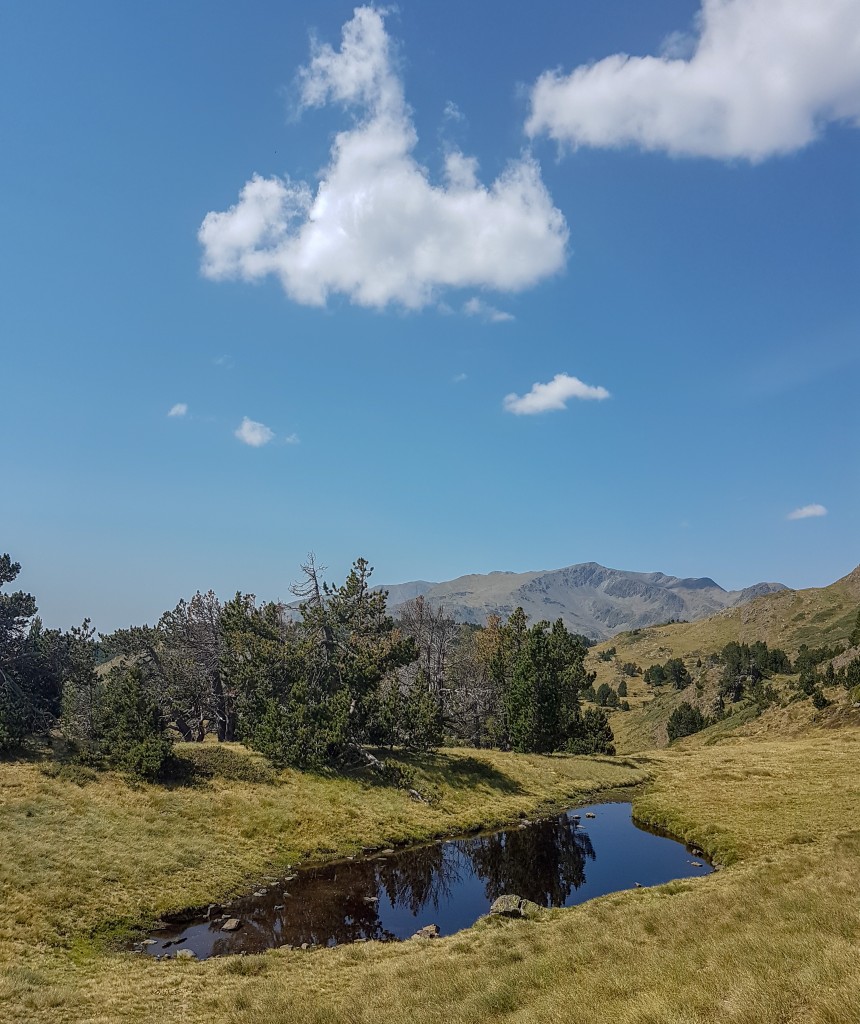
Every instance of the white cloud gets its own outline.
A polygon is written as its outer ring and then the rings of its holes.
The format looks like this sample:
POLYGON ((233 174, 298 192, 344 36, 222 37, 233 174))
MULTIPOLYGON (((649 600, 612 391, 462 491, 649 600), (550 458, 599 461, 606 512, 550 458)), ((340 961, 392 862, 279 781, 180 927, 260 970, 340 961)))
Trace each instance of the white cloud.
POLYGON ((300 443, 300 439, 298 433, 292 433, 284 438, 284 443, 291 445, 296 445, 300 443))
POLYGON ((560 372, 549 383, 535 383, 527 394, 520 396, 514 393, 508 394, 504 399, 504 407, 506 411, 519 415, 532 415, 554 410, 566 409, 566 402, 573 398, 584 400, 602 400, 610 397, 610 393, 604 387, 588 385, 575 377, 560 372))
POLYGON ((616 54, 565 75, 558 71, 545 72, 533 87, 527 130, 530 135, 545 133, 563 143, 603 147, 631 145, 681 155, 747 159, 754 162, 801 148, 816 139, 829 121, 860 122, 860 4, 855 0, 703 0, 694 38, 675 33, 666 40, 661 57, 616 54))
POLYGON ((513 314, 500 310, 476 296, 464 302, 463 311, 467 316, 476 316, 480 317, 487 322, 493 323, 508 322, 516 320, 513 314))
POLYGON ((167 414, 168 417, 178 418, 186 416, 188 412, 188 405, 185 403, 175 403, 170 409, 167 414))
POLYGON ((456 373, 452 378, 452 383, 457 384, 461 383, 468 379, 468 375, 464 372, 456 373))
POLYGON ((523 290, 563 268, 569 229, 542 182, 539 166, 528 152, 517 157, 488 187, 479 181, 477 161, 455 150, 446 154, 444 180, 436 185, 412 154, 418 138, 392 61, 391 46, 380 10, 360 6, 344 27, 341 48, 337 51, 327 44, 315 45, 309 65, 298 74, 302 108, 336 103, 358 111, 355 126, 336 135, 328 162, 314 191, 307 183, 255 174, 242 188, 238 202, 225 212, 208 212, 198 233, 203 249, 202 271, 208 278, 253 281, 274 274, 294 302, 322 306, 331 294, 342 294, 360 306, 383 308, 392 303, 415 309, 428 305, 443 288, 482 287, 508 292, 523 290))
POLYGON ((820 504, 815 503, 795 509, 785 517, 789 520, 798 520, 816 517, 822 517, 827 515, 827 508, 820 504))
POLYGON ((246 416, 243 419, 240 425, 234 432, 234 436, 247 445, 254 447, 261 447, 267 444, 273 440, 275 436, 274 432, 267 426, 259 422, 252 420, 246 416))

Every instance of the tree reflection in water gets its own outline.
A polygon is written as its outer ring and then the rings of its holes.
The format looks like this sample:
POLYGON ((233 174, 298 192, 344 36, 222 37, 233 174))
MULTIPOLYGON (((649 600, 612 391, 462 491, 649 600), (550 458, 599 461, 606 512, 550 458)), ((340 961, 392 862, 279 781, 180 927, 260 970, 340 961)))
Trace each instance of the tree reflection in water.
POLYGON ((573 890, 581 887, 585 881, 585 861, 596 857, 589 835, 565 816, 537 822, 524 829, 512 830, 476 838, 468 843, 467 852, 477 876, 484 882, 487 896, 490 901, 505 893, 518 895, 543 906, 556 907, 563 906, 573 890))
MULTIPOLYGON (((241 920, 241 928, 227 933, 220 928, 225 918, 178 921, 156 934, 156 944, 145 948, 150 954, 173 953, 178 947, 192 950, 201 957, 259 951, 285 945, 330 945, 366 940, 389 941, 410 936, 427 918, 439 922, 444 931, 463 926, 465 912, 469 924, 501 894, 517 894, 543 906, 562 907, 586 881, 586 862, 597 859, 589 835, 567 814, 514 829, 382 855, 306 869, 290 881, 260 894, 239 899, 224 907, 225 915, 241 920)), ((622 824, 643 837, 626 816, 622 824)))

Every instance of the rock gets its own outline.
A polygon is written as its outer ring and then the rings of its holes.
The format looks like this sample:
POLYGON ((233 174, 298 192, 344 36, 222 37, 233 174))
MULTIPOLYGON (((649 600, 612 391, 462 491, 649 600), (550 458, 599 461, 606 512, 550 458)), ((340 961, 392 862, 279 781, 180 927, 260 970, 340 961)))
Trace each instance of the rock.
POLYGON ((308 950, 310 945, 306 942, 305 942, 301 944, 300 948, 303 950, 308 950))
POLYGON ((293 873, 285 876, 284 882, 287 883, 292 881, 298 878, 298 874, 293 873))
POLYGON ((492 915, 496 915, 520 918, 532 918, 541 914, 543 909, 538 904, 513 894, 499 896, 492 904, 488 913, 492 915))
POLYGON ((280 904, 278 905, 274 905, 273 910, 277 911, 285 909, 285 905, 284 904, 280 904))
POLYGON ((700 862, 695 860, 693 860, 689 862, 692 866, 697 867, 701 867, 704 865, 700 862))
POLYGON ((375 896, 367 896, 363 898, 364 902, 371 904, 376 904, 379 902, 379 898, 375 896))
POLYGON ((140 946, 149 946, 157 944, 157 940, 150 938, 141 941, 140 946))
POLYGON ((237 918, 229 918, 221 925, 221 930, 230 932, 238 930, 242 926, 242 922, 237 918))
POLYGON ((260 898, 266 895, 268 891, 267 889, 263 888, 254 892, 252 895, 255 898, 260 898))
POLYGON ((522 900, 518 895, 508 894, 499 897, 494 901, 489 910, 489 915, 497 915, 517 917, 522 916, 520 907, 522 900))
POLYGON ((197 958, 196 954, 191 950, 187 949, 183 949, 176 952, 176 960, 196 960, 197 958))
POLYGON ((643 887, 641 883, 637 881, 638 882, 634 882, 634 887, 639 888, 643 887))
POLYGON ((574 821, 578 821, 582 819, 580 814, 574 814, 571 816, 574 821))
POLYGON ((412 937, 414 939, 429 939, 438 938, 440 931, 439 926, 435 924, 430 924, 418 930, 412 937))
POLYGON ((593 812, 587 812, 585 816, 587 818, 592 819, 596 818, 596 814, 593 812))
POLYGON ((387 848, 382 850, 380 856, 391 856, 395 854, 395 850, 391 848, 387 848))

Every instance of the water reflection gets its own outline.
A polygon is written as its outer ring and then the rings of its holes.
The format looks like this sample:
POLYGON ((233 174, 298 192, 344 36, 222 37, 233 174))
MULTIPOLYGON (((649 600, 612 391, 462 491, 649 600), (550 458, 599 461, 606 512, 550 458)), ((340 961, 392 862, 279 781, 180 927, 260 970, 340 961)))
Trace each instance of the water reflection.
POLYGON ((710 871, 710 866, 696 862, 682 844, 636 827, 628 803, 598 805, 590 811, 597 818, 578 822, 572 812, 523 826, 477 836, 303 870, 292 879, 210 911, 209 916, 174 924, 152 935, 156 942, 143 948, 149 955, 173 955, 178 949, 189 949, 199 957, 250 952, 286 945, 330 945, 363 940, 389 941, 408 937, 432 921, 444 935, 470 925, 502 894, 517 894, 545 907, 560 907, 638 884, 649 885, 710 871), (222 929, 227 918, 237 918, 242 924, 235 932, 222 929))
POLYGON ((522 830, 507 831, 478 838, 467 853, 476 874, 484 883, 486 895, 490 902, 505 893, 514 893, 545 907, 564 906, 571 893, 585 883, 585 859, 594 860, 596 856, 588 833, 578 827, 577 823, 565 816, 537 822, 522 830))

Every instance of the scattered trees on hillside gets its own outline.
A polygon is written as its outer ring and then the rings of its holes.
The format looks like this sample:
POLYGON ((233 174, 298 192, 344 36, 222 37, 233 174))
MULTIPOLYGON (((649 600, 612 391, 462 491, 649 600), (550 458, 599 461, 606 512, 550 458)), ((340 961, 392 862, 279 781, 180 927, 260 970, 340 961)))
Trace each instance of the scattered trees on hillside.
POLYGON ((692 678, 684 663, 682 658, 671 658, 662 665, 655 664, 646 669, 643 675, 643 679, 648 685, 659 686, 669 683, 676 689, 683 689, 690 685, 692 678))

